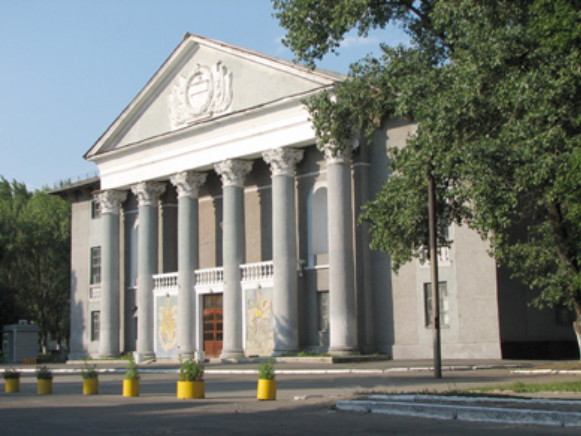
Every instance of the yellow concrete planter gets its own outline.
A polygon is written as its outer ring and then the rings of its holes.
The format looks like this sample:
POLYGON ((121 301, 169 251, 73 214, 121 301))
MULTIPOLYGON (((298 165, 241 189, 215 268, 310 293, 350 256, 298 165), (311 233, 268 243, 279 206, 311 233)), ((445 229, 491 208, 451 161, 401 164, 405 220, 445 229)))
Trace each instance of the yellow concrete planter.
POLYGON ((94 395, 98 394, 98 389, 99 383, 98 378, 94 378, 90 379, 83 379, 83 395, 94 395))
POLYGON ((139 396, 139 380, 130 380, 124 379, 123 382, 123 396, 126 397, 135 397, 139 396))
POLYGON ((16 378, 12 379, 5 379, 5 393, 16 393, 20 392, 20 380, 16 378))
POLYGON ((177 381, 177 399, 200 399, 205 398, 205 381, 177 381))
POLYGON ((276 380, 271 380, 259 379, 257 389, 257 400, 276 400, 276 391, 277 389, 276 380))
POLYGON ((38 379, 37 382, 37 394, 42 395, 52 394, 52 390, 53 382, 51 379, 38 379))

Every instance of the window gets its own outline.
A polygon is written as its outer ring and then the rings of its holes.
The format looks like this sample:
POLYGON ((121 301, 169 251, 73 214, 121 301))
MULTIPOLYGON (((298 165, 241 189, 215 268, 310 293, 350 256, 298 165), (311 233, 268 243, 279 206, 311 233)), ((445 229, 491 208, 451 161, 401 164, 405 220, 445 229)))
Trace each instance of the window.
MULTIPOLYGON (((449 319, 449 304, 447 286, 447 282, 439 282, 438 286, 440 303, 440 328, 447 328, 450 326, 449 319)), ((431 328, 432 326, 432 290, 431 283, 424 283, 424 292, 425 314, 425 326, 431 328)))
POLYGON ((91 217, 92 219, 96 219, 101 217, 101 208, 99 199, 93 199, 91 203, 91 217))
POLYGON ((101 283, 101 246, 97 247, 91 247, 90 282, 91 285, 101 283))
MULTIPOLYGON (((451 261, 450 256, 450 246, 446 246, 438 245, 437 248, 438 266, 446 266, 450 265, 451 261)), ((431 267, 430 251, 428 246, 423 246, 420 252, 419 262, 422 267, 431 267)), ((451 243, 450 239, 449 230, 448 226, 443 228, 438 228, 439 235, 447 240, 451 243)))
POLYGON ((91 341, 98 341, 100 338, 100 311, 92 311, 91 314, 91 331, 90 333, 91 337, 91 341))
POLYGON ((329 331, 329 292, 318 292, 317 295, 318 322, 318 331, 329 331))

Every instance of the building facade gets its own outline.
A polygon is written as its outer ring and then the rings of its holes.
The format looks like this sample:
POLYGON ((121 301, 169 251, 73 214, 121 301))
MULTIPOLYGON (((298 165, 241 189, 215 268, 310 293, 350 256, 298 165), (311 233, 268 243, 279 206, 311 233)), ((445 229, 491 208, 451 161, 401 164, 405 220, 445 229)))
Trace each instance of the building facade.
MULTIPOLYGON (((429 262, 413 260, 394 275, 387 254, 370 250, 367 228, 356 221, 360 208, 378 192, 388 176, 386 147, 403 147, 416 126, 403 121, 388 121, 369 143, 352 141, 341 155, 318 143, 303 101, 345 79, 339 74, 309 69, 231 45, 188 34, 145 87, 84 157, 98 166, 100 176, 58 191, 72 202, 71 328, 70 357, 111 356, 134 351, 138 359, 173 358, 203 350, 207 356, 227 358, 290 354, 307 349, 339 355, 378 352, 397 358, 429 358, 432 354, 432 335, 429 323, 429 262)), ((505 342, 573 340, 570 326, 560 326, 553 313, 546 314, 527 307, 526 302, 487 254, 487 245, 472 231, 463 227, 450 227, 452 247, 439 250, 442 317, 442 355, 447 358, 501 358, 505 342), (533 332, 540 319, 544 324, 542 331, 533 332)))

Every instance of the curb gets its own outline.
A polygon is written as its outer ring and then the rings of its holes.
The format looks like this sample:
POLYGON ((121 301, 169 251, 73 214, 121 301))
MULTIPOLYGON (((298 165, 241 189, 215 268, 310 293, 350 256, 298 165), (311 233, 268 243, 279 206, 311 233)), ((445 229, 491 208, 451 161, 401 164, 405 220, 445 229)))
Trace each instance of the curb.
POLYGON ((581 370, 565 370, 543 369, 516 369, 511 371, 512 373, 517 374, 533 375, 537 374, 544 375, 555 375, 559 374, 566 375, 581 375, 581 370))
MULTIPOLYGON (((398 401, 392 396, 386 396, 386 399, 378 400, 378 396, 368 397, 368 399, 340 401, 336 403, 336 409, 340 411, 366 413, 374 413, 405 416, 412 416, 426 418, 477 422, 489 422, 513 424, 526 424, 567 427, 581 427, 581 413, 575 412, 563 412, 547 410, 540 410, 513 408, 491 407, 470 405, 446 404, 440 404, 421 402, 421 400, 436 399, 441 403, 449 400, 440 401, 444 397, 423 395, 416 398, 408 397, 398 401)), ((489 399, 482 397, 470 397, 462 401, 468 403, 487 403, 498 402, 497 399, 489 399)), ((549 405, 551 401, 538 402, 549 405)))
MULTIPOLYGON (((354 375, 377 375, 401 372, 422 372, 434 370, 432 368, 426 367, 402 367, 398 368, 376 369, 282 369, 274 371, 278 375, 345 375, 349 374, 354 375)), ((242 375, 255 374, 259 373, 257 369, 210 369, 206 368, 205 373, 210 374, 242 375)), ((139 368, 140 373, 167 374, 179 373, 179 369, 158 368, 148 368, 141 366, 139 368)), ((97 368, 96 371, 102 374, 124 374, 126 371, 126 366, 113 368, 97 368)), ((82 368, 55 368, 50 370, 55 374, 72 374, 81 373, 82 368)), ((465 371, 481 369, 491 369, 488 367, 457 367, 452 369, 457 370, 465 371)), ((37 372, 35 368, 17 368, 19 372, 24 374, 37 372)), ((0 369, 0 374, 5 371, 0 369)))

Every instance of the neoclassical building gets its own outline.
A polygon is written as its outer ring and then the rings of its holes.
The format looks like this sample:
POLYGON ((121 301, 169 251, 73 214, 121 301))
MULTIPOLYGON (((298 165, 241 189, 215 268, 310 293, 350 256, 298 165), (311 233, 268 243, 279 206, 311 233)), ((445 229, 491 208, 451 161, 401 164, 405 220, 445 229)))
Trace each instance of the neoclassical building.
MULTIPOLYGON (((339 355, 378 352, 397 358, 431 358, 429 262, 423 260, 411 262, 394 275, 387 254, 370 250, 367 228, 356 221, 360 208, 378 192, 388 177, 386 147, 403 147, 415 126, 404 121, 388 121, 369 144, 355 141, 339 156, 317 141, 303 101, 344 79, 342 75, 320 70, 312 70, 239 47, 188 34, 143 89, 84 156, 96 165, 100 175, 57 191, 72 202, 71 328, 70 357, 111 356, 134 351, 138 359, 171 358, 200 351, 211 357, 234 358, 244 356, 293 354, 300 350, 317 350, 339 355)), ((507 277, 487 254, 487 245, 469 228, 451 227, 452 248, 440 249, 443 358, 499 358, 527 344, 575 340, 562 313, 537 311, 527 306, 527 290, 507 277)))

